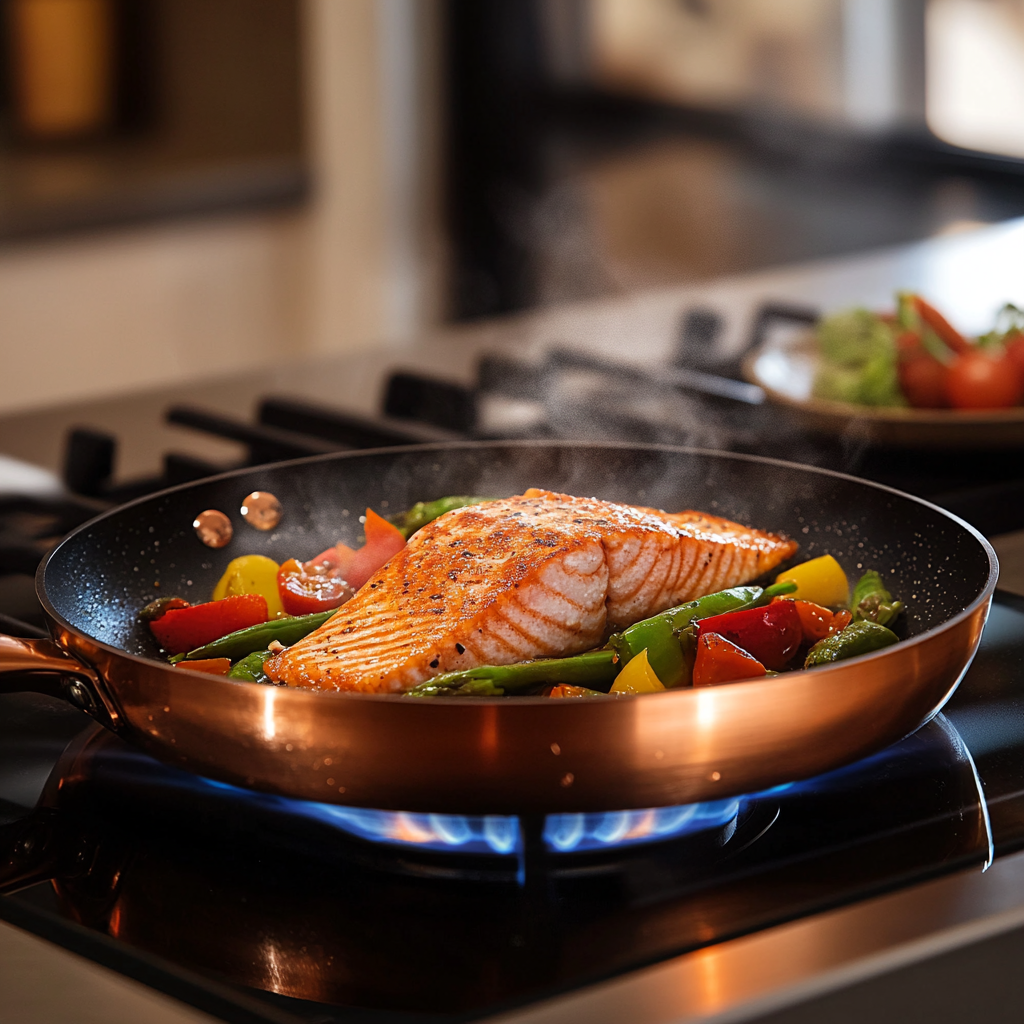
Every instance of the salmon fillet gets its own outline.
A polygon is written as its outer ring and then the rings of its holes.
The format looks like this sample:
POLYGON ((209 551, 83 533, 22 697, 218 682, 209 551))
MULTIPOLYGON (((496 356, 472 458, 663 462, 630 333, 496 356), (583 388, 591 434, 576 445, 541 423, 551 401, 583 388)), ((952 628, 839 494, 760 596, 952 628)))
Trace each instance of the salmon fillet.
POLYGON ((671 513, 535 490, 526 494, 451 511, 426 525, 322 627, 265 663, 270 679, 287 685, 370 692, 400 692, 441 673, 489 664, 510 664, 539 657, 566 656, 599 646, 611 632, 684 601, 754 579, 792 555, 799 545, 787 539, 698 512, 671 513))

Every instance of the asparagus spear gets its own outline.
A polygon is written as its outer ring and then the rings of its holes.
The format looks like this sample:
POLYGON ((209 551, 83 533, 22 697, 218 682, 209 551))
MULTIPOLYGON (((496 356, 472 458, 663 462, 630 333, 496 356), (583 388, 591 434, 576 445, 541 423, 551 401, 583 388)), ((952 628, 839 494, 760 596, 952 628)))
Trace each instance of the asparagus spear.
POLYGON ((896 619, 904 608, 903 602, 893 600, 891 593, 886 588, 878 572, 874 570, 867 570, 854 588, 850 606, 855 621, 866 620, 885 626, 896 619))
POLYGON ((411 508, 390 518, 390 522, 395 525, 406 539, 421 528, 446 512, 456 509, 482 503, 494 499, 471 496, 448 496, 428 502, 418 502, 411 508))
POLYGON ((542 659, 503 666, 484 666, 442 674, 426 681, 407 691, 405 695, 415 697, 450 696, 497 696, 524 693, 543 684, 565 683, 607 690, 621 667, 614 652, 604 649, 564 658, 542 659))
POLYGON ((274 639, 286 646, 291 645, 309 634, 338 612, 338 608, 325 611, 302 616, 288 617, 268 621, 226 635, 203 646, 171 659, 172 663, 185 659, 189 660, 225 657, 235 661, 257 651, 266 650, 274 639))

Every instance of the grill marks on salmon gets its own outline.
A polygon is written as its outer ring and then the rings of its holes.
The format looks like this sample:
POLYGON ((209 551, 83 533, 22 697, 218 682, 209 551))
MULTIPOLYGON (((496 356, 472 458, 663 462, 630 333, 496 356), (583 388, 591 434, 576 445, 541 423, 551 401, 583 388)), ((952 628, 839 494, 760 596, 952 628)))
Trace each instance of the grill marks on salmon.
POLYGON ((289 685, 372 692, 401 692, 437 674, 488 664, 510 664, 532 658, 571 655, 599 646, 612 631, 700 595, 744 583, 772 569, 796 551, 796 542, 700 512, 671 513, 530 489, 524 495, 455 510, 427 525, 321 628, 265 663, 269 678, 289 685))

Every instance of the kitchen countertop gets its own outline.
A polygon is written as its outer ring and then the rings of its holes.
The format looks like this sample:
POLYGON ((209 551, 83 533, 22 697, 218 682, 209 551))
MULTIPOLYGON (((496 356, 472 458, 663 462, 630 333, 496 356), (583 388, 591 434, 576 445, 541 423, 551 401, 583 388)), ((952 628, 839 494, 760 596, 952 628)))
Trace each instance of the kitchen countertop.
POLYGON ((212 1024, 213 1018, 135 981, 5 923, 0 922, 0 1021, 23 1024, 119 1024, 212 1024))

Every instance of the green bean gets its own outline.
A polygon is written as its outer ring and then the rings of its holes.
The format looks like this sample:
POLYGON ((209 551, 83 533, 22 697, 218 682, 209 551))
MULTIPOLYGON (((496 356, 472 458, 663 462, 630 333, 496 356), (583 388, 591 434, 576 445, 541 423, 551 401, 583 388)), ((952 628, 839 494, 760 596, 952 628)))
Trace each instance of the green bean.
POLYGON ((777 597, 784 596, 795 592, 799 586, 795 580, 785 580, 765 587, 760 595, 741 607, 733 610, 740 611, 767 605, 777 597))
POLYGON ((264 663, 273 653, 268 650, 254 652, 246 656, 233 665, 227 674, 229 678, 264 684, 272 683, 264 670, 264 663))
POLYGON ((266 650, 275 639, 285 646, 289 646, 311 633, 336 613, 337 609, 307 615, 275 619, 236 631, 180 656, 175 656, 173 661, 228 657, 234 662, 253 652, 266 650))
POLYGON ((881 624, 867 620, 861 620, 852 623, 835 635, 819 640, 808 652, 804 667, 808 668, 854 657, 882 649, 898 642, 896 634, 881 624))
POLYGON ((407 691, 405 696, 416 697, 449 696, 497 696, 524 693, 545 684, 567 683, 596 689, 609 687, 620 669, 615 653, 610 650, 597 650, 566 658, 542 659, 504 666, 483 666, 446 673, 428 680, 407 691))
POLYGON ((390 518, 390 522, 395 525, 406 539, 425 525, 448 511, 482 503, 494 499, 472 496, 449 496, 427 502, 418 502, 411 508, 390 518))
POLYGON ((902 602, 893 600, 892 596, 885 586, 878 572, 869 569, 860 579, 854 588, 850 606, 855 621, 866 620, 879 623, 884 626, 895 620, 904 608, 902 602))

